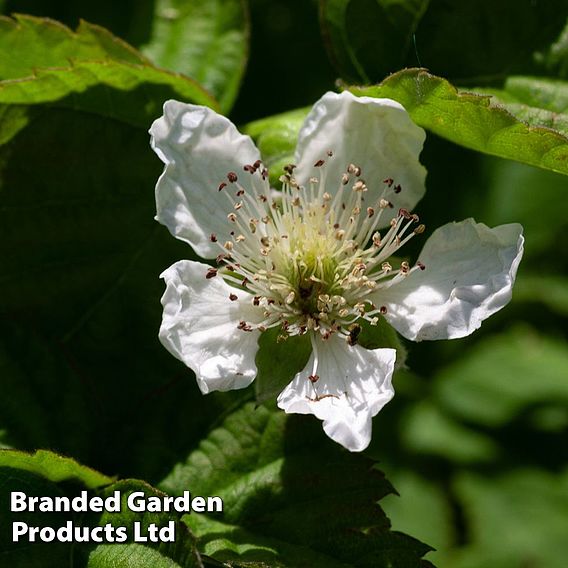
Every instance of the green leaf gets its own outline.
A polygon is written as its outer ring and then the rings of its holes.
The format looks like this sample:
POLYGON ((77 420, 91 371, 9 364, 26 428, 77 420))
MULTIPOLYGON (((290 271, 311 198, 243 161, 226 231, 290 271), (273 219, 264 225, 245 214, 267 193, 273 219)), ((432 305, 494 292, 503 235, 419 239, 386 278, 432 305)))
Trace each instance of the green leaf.
POLYGON ((160 485, 167 493, 178 494, 189 487, 198 495, 219 495, 224 501, 224 516, 214 518, 215 524, 192 515, 185 517, 186 523, 201 536, 197 545, 218 560, 241 562, 269 562, 270 566, 346 566, 400 567, 421 566, 421 557, 428 551, 428 547, 404 535, 391 531, 388 520, 377 504, 378 500, 393 491, 392 487, 368 460, 359 455, 350 454, 326 438, 319 422, 311 417, 289 416, 249 404, 231 415, 200 444, 199 449, 190 454, 186 462, 177 465, 160 485), (302 548, 308 548, 303 565, 296 563, 302 548))
POLYGON ((403 419, 402 428, 402 435, 405 446, 411 450, 420 454, 436 455, 454 462, 462 464, 479 463, 492 463, 499 455, 499 449, 490 437, 465 426, 449 416, 431 402, 425 401, 411 407, 403 419))
POLYGON ((284 166, 294 162, 294 152, 299 131, 309 111, 309 108, 303 108, 255 121, 246 125, 243 129, 244 133, 252 137, 260 151, 264 161, 269 169, 271 182, 273 186, 278 186, 278 178, 282 175, 284 166))
POLYGON ((254 383, 257 403, 262 403, 273 399, 291 382, 295 375, 303 369, 307 363, 312 350, 309 339, 305 336, 295 336, 289 337, 284 341, 278 341, 278 337, 281 333, 279 328, 272 328, 259 335, 259 348, 255 360, 258 372, 254 383))
POLYGON ((422 63, 435 73, 460 82, 474 78, 486 77, 494 80, 517 72, 534 72, 538 67, 534 52, 546 49, 557 37, 565 23, 568 12, 564 1, 556 0, 537 5, 527 0, 506 0, 496 3, 491 0, 471 0, 467 2, 448 3, 443 0, 320 0, 321 25, 329 55, 344 79, 356 81, 375 82, 400 69, 422 63), (456 22, 467 22, 468 26, 456 25, 456 22))
POLYGON ((183 0, 160 0, 155 3, 155 11, 149 43, 142 47, 142 51, 157 65, 179 72, 191 77, 202 85, 217 98, 222 112, 227 113, 234 103, 245 69, 248 53, 249 24, 244 2, 240 0, 201 0, 190 2, 183 0))
POLYGON ((33 454, 12 450, 2 450, 0 454, 0 468, 8 467, 30 472, 41 476, 50 481, 57 482, 72 480, 82 483, 85 487, 91 489, 112 483, 113 479, 81 464, 70 458, 60 456, 49 451, 39 450, 33 454))
MULTIPOLYGON (((111 479, 70 459, 45 451, 31 455, 13 451, 0 451, 0 460, 0 558, 3 564, 14 566, 40 566, 46 568, 60 568, 79 564, 95 568, 113 566, 124 568, 150 566, 158 568, 177 567, 189 568, 202 566, 200 556, 195 547, 195 540, 185 524, 180 521, 181 513, 172 512, 132 512, 127 505, 127 497, 134 491, 141 492, 147 497, 164 498, 164 494, 143 482, 135 480, 125 480, 113 483, 111 479), (8 497, 12 491, 23 491, 27 496, 42 497, 79 497, 81 490, 90 489, 87 498, 95 496, 105 499, 119 492, 120 512, 52 512, 32 511, 11 511, 8 497), (96 527, 124 527, 128 540, 123 544, 98 544, 94 538, 82 543, 73 537, 72 542, 42 542, 37 535, 35 542, 24 534, 18 541, 12 541, 12 525, 16 522, 24 522, 30 527, 50 527, 56 530, 71 523, 72 529, 91 531, 96 527), (140 525, 140 534, 147 535, 150 523, 162 528, 173 523, 175 542, 147 542, 142 545, 134 542, 134 522, 140 525)), ((116 538, 118 532, 113 531, 109 538, 116 538)))
POLYGON ((500 336, 490 337, 468 351, 467 356, 448 367, 436 377, 434 396, 445 408, 467 420, 494 427, 510 422, 523 411, 537 405, 565 405, 568 401, 568 354, 563 343, 537 334, 529 329, 520 328, 500 336))
POLYGON ((462 473, 455 481, 455 492, 465 512, 473 542, 456 553, 452 563, 456 568, 472 568, 482 566, 490 566, 494 568, 507 568, 528 565, 556 568, 563 568, 568 550, 568 542, 566 538, 566 519, 568 515, 568 473, 565 469, 557 474, 530 468, 521 468, 499 475, 483 476, 472 473, 462 473))
POLYGON ((371 87, 350 87, 354 94, 395 99, 403 105, 417 124, 453 142, 481 152, 526 163, 568 175, 568 132, 564 130, 553 130, 548 127, 549 118, 540 119, 538 113, 533 116, 530 126, 509 112, 505 107, 495 104, 490 97, 468 92, 460 92, 447 81, 420 69, 407 69, 390 76, 379 85, 371 87))
POLYGON ((33 75, 37 68, 68 67, 71 60, 75 61, 96 60, 104 61, 114 60, 132 64, 149 64, 149 61, 132 47, 103 28, 83 21, 79 24, 76 33, 55 20, 25 15, 16 15, 12 18, 0 16, 0 51, 3 55, 0 59, 0 76, 1 80, 21 78, 33 75), (8 54, 18 53, 18 57, 9 57, 8 54))
POLYGON ((166 352, 157 339, 161 318, 160 297, 165 289, 158 275, 176 260, 194 257, 190 248, 177 240, 155 222, 154 186, 162 166, 149 148, 147 131, 97 116, 39 105, 31 108, 30 123, 0 148, 0 253, 3 259, 0 271, 0 390, 10 395, 0 397, 0 429, 6 431, 2 442, 21 449, 50 448, 72 456, 101 470, 155 479, 162 477, 189 450, 229 404, 235 404, 242 395, 218 393, 203 398, 190 371, 166 352), (185 411, 199 405, 200 413, 185 411))
POLYGON ((17 20, 0 18, 0 61, 4 62, 0 69, 0 103, 21 105, 57 102, 57 105, 102 115, 145 128, 160 114, 163 101, 170 97, 218 108, 216 100, 191 78, 155 67, 133 48, 101 28, 82 22, 77 31, 73 32, 61 24, 45 19, 18 15, 17 20), (26 54, 23 58, 10 56, 14 52, 26 54))

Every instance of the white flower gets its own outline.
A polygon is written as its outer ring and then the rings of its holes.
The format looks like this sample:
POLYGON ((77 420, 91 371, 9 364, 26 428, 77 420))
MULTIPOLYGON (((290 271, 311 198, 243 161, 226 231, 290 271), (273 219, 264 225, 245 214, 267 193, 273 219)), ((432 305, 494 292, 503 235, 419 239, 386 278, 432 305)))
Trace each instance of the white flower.
POLYGON ((388 260, 410 239, 424 230, 416 215, 409 213, 424 193, 425 170, 418 160, 425 136, 399 104, 389 99, 357 98, 346 92, 326 94, 311 110, 299 134, 295 165, 285 168, 280 194, 270 189, 267 172, 251 139, 240 134, 230 121, 207 108, 171 101, 164 104, 164 115, 151 125, 151 145, 166 166, 156 186, 157 217, 176 237, 190 244, 200 257, 217 260, 217 269, 199 262, 179 261, 162 274, 167 286, 162 301, 164 309, 160 338, 165 347, 194 371, 202 393, 246 387, 255 379, 259 334, 271 327, 280 329, 281 340, 292 335, 309 335, 313 351, 309 361, 278 397, 278 405, 287 412, 316 414, 329 436, 353 452, 365 449, 371 438, 371 419, 394 395, 391 383, 396 351, 388 348, 367 350, 356 343, 361 318, 375 325, 382 316, 404 337, 413 340, 465 337, 509 301, 523 243, 521 226, 510 224, 491 229, 470 219, 441 227, 429 238, 415 266, 388 260))

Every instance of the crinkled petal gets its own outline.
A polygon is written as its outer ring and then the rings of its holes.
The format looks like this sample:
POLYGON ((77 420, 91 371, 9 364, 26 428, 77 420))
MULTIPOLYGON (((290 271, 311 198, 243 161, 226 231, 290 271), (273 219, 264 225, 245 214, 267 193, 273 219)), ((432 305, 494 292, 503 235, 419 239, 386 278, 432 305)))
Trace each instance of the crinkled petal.
POLYGON ((161 300, 164 308, 159 336, 162 343, 174 356, 182 361, 195 372, 199 387, 204 394, 216 390, 223 391, 247 387, 257 374, 255 359, 258 348, 258 330, 246 331, 237 328, 240 321, 250 322, 262 317, 262 313, 251 305, 252 297, 249 293, 229 287, 220 276, 207 279, 206 275, 210 267, 201 263, 190 261, 180 261, 168 268, 161 276, 166 281, 166 290, 161 300), (232 302, 229 298, 230 293, 238 298, 232 302))
POLYGON ((242 135, 229 120, 206 107, 182 103, 172 100, 164 103, 163 115, 153 123, 150 130, 152 147, 165 164, 165 168, 156 185, 157 220, 166 226, 174 236, 190 244, 202 258, 214 258, 219 252, 219 247, 210 241, 210 233, 215 233, 221 243, 228 240, 231 229, 227 221, 227 215, 233 208, 224 191, 218 191, 219 184, 227 179, 227 174, 234 171, 240 177, 244 165, 253 163, 261 157, 250 137, 242 135))
POLYGON ((419 162, 419 157, 425 138, 425 132, 413 123, 405 109, 398 103, 392 100, 367 97, 357 97, 346 91, 339 94, 327 92, 314 106, 308 115, 300 132, 295 158, 297 166, 295 177, 300 184, 306 184, 310 177, 322 175, 322 168, 313 167, 318 160, 325 159, 325 190, 332 194, 340 184, 340 180, 348 165, 352 163, 362 168, 362 176, 368 188, 365 198, 366 205, 373 206, 385 188, 384 179, 391 178, 403 188, 399 194, 389 192, 388 198, 393 204, 393 209, 385 211, 380 224, 385 227, 401 207, 411 211, 424 194, 426 170, 419 162), (333 151, 333 156, 328 158, 327 151, 333 151))
POLYGON ((378 291, 373 300, 387 307, 386 319, 405 337, 412 340, 452 339, 467 336, 480 327, 482 321, 506 305, 511 298, 512 288, 523 251, 522 227, 518 224, 508 224, 492 228, 468 218, 460 223, 452 222, 437 229, 427 241, 418 259, 425 265, 425 270, 415 270, 405 279, 389 288, 378 291))
POLYGON ((394 395, 391 381, 396 355, 394 349, 382 349, 368 350, 358 346, 350 346, 342 339, 334 336, 325 342, 317 341, 315 350, 312 354, 306 366, 281 393, 278 398, 278 406, 288 413, 313 414, 323 421, 323 429, 329 437, 351 451, 361 451, 367 447, 371 439, 372 419, 379 411, 394 395), (314 372, 314 361, 318 357, 317 372, 319 379, 313 385, 309 378, 314 372))

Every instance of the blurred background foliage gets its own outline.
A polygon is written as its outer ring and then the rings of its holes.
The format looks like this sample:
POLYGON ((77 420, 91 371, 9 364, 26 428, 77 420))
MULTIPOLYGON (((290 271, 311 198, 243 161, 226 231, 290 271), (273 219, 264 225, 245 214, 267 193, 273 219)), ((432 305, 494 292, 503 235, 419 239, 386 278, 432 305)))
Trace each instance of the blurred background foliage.
MULTIPOLYGON (((142 51, 140 56, 87 28, 81 43, 85 52, 52 50, 57 41, 50 35, 34 57, 47 57, 46 68, 73 59, 69 78, 38 73, 41 89, 26 85, 0 87, 0 195, 2 202, 0 300, 3 317, 0 348, 0 445, 21 449, 50 448, 74 457, 110 475, 133 476, 158 484, 222 420, 253 395, 250 391, 200 396, 189 372, 165 352, 155 339, 160 320, 161 270, 192 253, 153 221, 153 186, 162 167, 149 148, 145 129, 159 112, 159 102, 170 95, 208 103, 212 94, 218 107, 239 124, 312 104, 324 91, 336 88, 337 78, 344 83, 374 83, 405 66, 422 66, 462 87, 500 90, 509 75, 527 75, 558 80, 554 100, 543 103, 561 126, 568 112, 568 7, 564 0, 477 0, 465 3, 445 0, 245 0, 123 0, 3 0, 0 5, 3 14, 22 13, 54 18, 76 30, 81 18, 104 27, 142 51), (155 69, 133 72, 123 61, 144 56, 158 67, 190 76, 209 92, 155 69), (110 57, 104 69, 80 61, 110 57)), ((512 303, 468 339, 408 345, 408 368, 395 376, 396 397, 375 419, 372 445, 367 451, 399 492, 380 501, 395 527, 437 548, 426 557, 442 568, 563 568, 568 554, 568 351, 566 347, 568 307, 568 179, 564 175, 468 150, 429 132, 422 158, 428 170, 427 196, 416 209, 430 230, 448 221, 471 217, 490 225, 519 221, 525 228, 526 248, 512 303)), ((27 77, 39 64, 19 58, 24 44, 0 41, 2 78, 27 77)), ((292 148, 300 114, 282 120, 270 155, 275 162, 292 148)), ((257 139, 268 131, 263 128, 248 127, 257 139)))

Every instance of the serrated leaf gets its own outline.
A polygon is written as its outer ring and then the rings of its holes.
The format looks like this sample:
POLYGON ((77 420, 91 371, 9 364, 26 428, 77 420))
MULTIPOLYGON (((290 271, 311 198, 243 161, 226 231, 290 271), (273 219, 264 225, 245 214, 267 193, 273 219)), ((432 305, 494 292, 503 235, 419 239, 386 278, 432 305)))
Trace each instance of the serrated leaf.
MULTIPOLYGON (((18 15, 16 20, 0 17, 0 80, 0 104, 18 105, 48 103, 102 115, 145 128, 160 114, 163 101, 169 97, 217 108, 219 103, 191 78, 156 67, 132 47, 100 27, 82 21, 76 32, 53 20, 18 15)), ((4 133, 0 139, 8 136, 4 133)))
POLYGON ((227 113, 233 105, 244 73, 248 52, 249 24, 244 2, 240 0, 201 0, 190 2, 183 0, 160 0, 155 3, 155 15, 152 23, 151 40, 141 49, 156 65, 188 75, 197 81, 216 97, 223 112, 227 113))
MULTIPOLYGON (((224 515, 213 520, 226 526, 209 536, 209 529, 193 515, 186 517, 186 522, 200 533, 202 545, 214 547, 215 534, 230 541, 230 547, 205 549, 215 558, 227 560, 265 562, 269 553, 273 561, 282 565, 297 568, 294 558, 300 546, 311 550, 310 560, 328 557, 347 566, 400 567, 420 566, 428 547, 404 535, 390 531, 389 521, 375 502, 394 490, 379 471, 372 469, 372 463, 361 456, 347 453, 324 436, 319 422, 311 417, 290 416, 248 404, 230 416, 201 443, 199 449, 189 455, 187 461, 176 466, 160 485, 167 493, 178 494, 189 487, 198 495, 220 495, 224 503, 224 515), (276 547, 272 544, 278 541, 283 544, 276 547)), ((325 562, 311 566, 329 566, 325 562)))
POLYGON ((568 131, 550 129, 535 115, 531 126, 517 118, 503 106, 493 103, 490 97, 468 92, 460 92, 447 81, 420 69, 407 69, 390 76, 377 86, 367 87, 350 87, 351 91, 358 95, 391 98, 401 103, 417 124, 453 142, 481 152, 526 163, 568 175, 568 131))
POLYGON ((532 71, 536 69, 535 52, 545 49, 557 38, 568 15, 565 1, 555 0, 538 6, 526 0, 503 0, 498 3, 489 0, 449 3, 442 0, 319 0, 322 29, 329 55, 344 79, 358 81, 375 82, 400 69, 422 63, 435 73, 460 82, 476 77, 485 77, 494 80, 513 73, 532 71), (467 26, 456 25, 456 22, 468 22, 467 26))
POLYGON ((64 68, 47 68, 37 69, 32 77, 0 82, 0 104, 27 105, 57 102, 60 106, 113 118, 140 127, 147 127, 161 112, 161 107, 165 99, 175 97, 179 99, 216 108, 217 104, 202 88, 188 78, 165 71, 149 65, 136 65, 123 62, 109 60, 104 62, 92 61, 83 61, 72 63, 64 68))
POLYGON ((112 483, 113 479, 81 464, 71 458, 61 456, 45 450, 39 450, 32 454, 14 450, 0 450, 0 467, 17 469, 37 474, 52 482, 70 481, 79 482, 87 488, 91 489, 112 483))
POLYGON ((115 60, 133 64, 149 64, 148 60, 134 48, 101 27, 81 20, 76 33, 55 20, 27 15, 16 14, 12 18, 0 16, 0 58, 0 80, 12 79, 30 76, 39 68, 67 67, 71 61, 98 60, 115 60), (7 55, 18 53, 17 57, 7 55))
POLYGON ((127 505, 127 498, 134 491, 141 492, 147 497, 157 497, 161 499, 166 496, 143 481, 125 480, 117 482, 70 459, 45 451, 31 455, 13 451, 0 451, 0 559, 3 564, 11 566, 54 568, 72 567, 78 564, 98 568, 111 566, 123 568, 148 566, 159 568, 201 568, 203 564, 195 547, 195 540, 185 524, 180 521, 181 513, 172 512, 132 512, 127 505), (9 495, 14 491, 20 491, 31 497, 77 497, 84 489, 91 489, 86 498, 96 496, 106 499, 118 492, 120 503, 120 512, 77 512, 73 511, 51 512, 39 511, 36 503, 35 510, 12 511, 9 502, 9 495), (26 533, 16 541, 12 541, 12 523, 22 522, 31 527, 50 527, 54 529, 71 526, 74 535, 76 530, 90 534, 92 529, 111 525, 115 528, 123 527, 128 540, 123 544, 114 543, 119 531, 104 532, 104 538, 99 528, 97 539, 92 537, 80 540, 74 537, 68 542, 51 541, 46 543, 37 534, 33 540, 26 533), (175 532, 175 542, 153 542, 149 540, 145 544, 134 543, 134 523, 139 524, 141 535, 146 536, 150 523, 160 528, 167 526, 172 521, 175 532), (98 544, 102 539, 114 544, 98 544))

